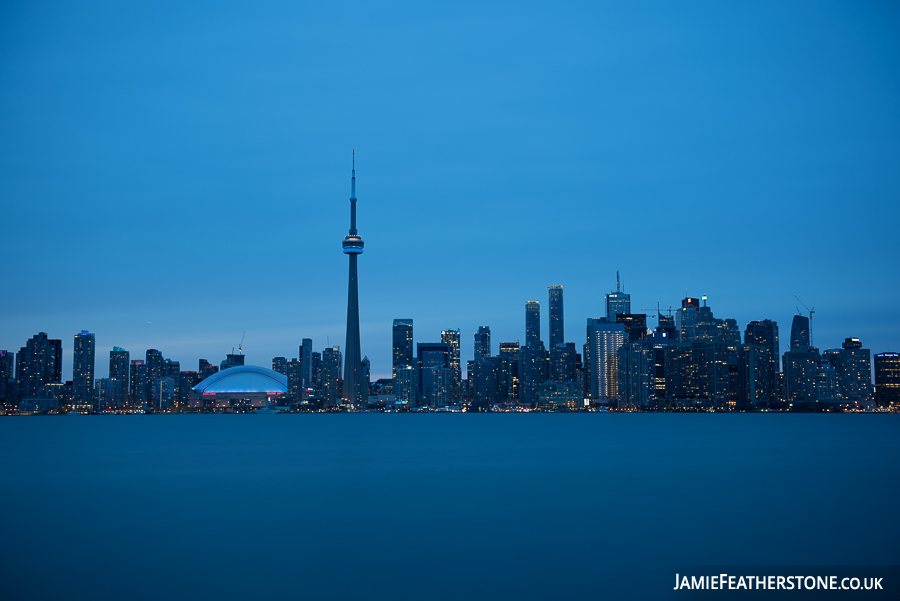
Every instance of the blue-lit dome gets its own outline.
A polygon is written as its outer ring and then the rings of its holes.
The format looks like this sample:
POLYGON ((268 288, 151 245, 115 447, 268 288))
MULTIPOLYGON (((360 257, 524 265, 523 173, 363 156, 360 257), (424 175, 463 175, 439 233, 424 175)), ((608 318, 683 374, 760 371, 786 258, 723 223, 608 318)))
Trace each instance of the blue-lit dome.
POLYGON ((287 376, 265 368, 254 366, 237 366, 220 371, 205 379, 191 389, 200 394, 225 393, 287 393, 287 376))

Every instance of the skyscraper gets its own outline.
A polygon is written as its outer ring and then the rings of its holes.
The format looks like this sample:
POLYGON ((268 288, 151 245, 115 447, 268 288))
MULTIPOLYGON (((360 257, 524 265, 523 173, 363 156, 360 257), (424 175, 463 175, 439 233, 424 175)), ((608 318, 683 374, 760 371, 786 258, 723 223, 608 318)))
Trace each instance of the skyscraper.
POLYGON ((563 299, 563 287, 560 285, 548 286, 549 302, 549 347, 551 351, 559 345, 564 343, 564 322, 563 299))
POLYGON ((538 301, 527 301, 525 305, 525 345, 541 343, 540 330, 540 306, 538 301))
POLYGON ((630 295, 621 290, 619 274, 617 270, 617 290, 606 295, 607 319, 611 322, 615 322, 617 314, 631 314, 630 295))
POLYGON ((74 405, 79 406, 93 405, 94 374, 95 358, 95 335, 84 329, 80 334, 75 334, 74 341, 73 376, 74 392, 74 405))
POLYGON ((300 354, 299 359, 301 366, 301 386, 308 388, 313 387, 312 344, 312 339, 303 338, 299 351, 300 354))
POLYGON ((441 332, 441 342, 450 344, 451 349, 450 364, 450 368, 453 372, 453 385, 452 383, 450 394, 454 401, 458 401, 460 397, 461 379, 460 340, 460 329, 454 330, 446 330, 441 332))
POLYGON ((433 380, 430 373, 431 369, 450 369, 450 365, 452 348, 450 343, 418 343, 417 346, 418 387, 419 385, 418 398, 426 402, 432 396, 429 387, 433 380))
POLYGON ((358 288, 357 261, 358 255, 362 254, 364 245, 362 238, 358 235, 356 225, 355 156, 355 149, 353 155, 353 164, 351 178, 351 191, 350 204, 351 214, 349 234, 343 239, 343 251, 349 258, 348 301, 343 389, 342 397, 345 402, 357 407, 364 407, 360 342, 358 288))
POLYGON ((591 398, 598 400, 616 400, 617 396, 618 373, 617 364, 617 351, 625 342, 625 327, 621 324, 611 322, 606 319, 587 318, 587 342, 590 354, 591 398))
POLYGON ((117 404, 119 408, 125 407, 128 398, 130 353, 120 347, 116 346, 110 351, 109 364, 109 378, 114 379, 118 381, 118 395, 117 404))
POLYGON ((900 406, 900 354, 893 352, 883 352, 875 355, 874 361, 875 381, 876 392, 875 397, 879 407, 900 406))
MULTIPOLYGON (((287 375, 287 361, 286 357, 274 357, 272 360, 272 370, 283 375, 287 375)), ((302 345, 301 347, 301 353, 302 351, 302 345)))
POLYGON ((398 368, 405 366, 415 366, 413 351, 413 319, 393 319, 392 336, 392 376, 396 377, 398 368))
POLYGON ((791 350, 797 350, 805 352, 811 346, 810 341, 810 321, 808 317, 795 314, 792 321, 790 345, 791 350))
POLYGON ((336 405, 341 397, 341 379, 340 375, 341 363, 341 353, 338 345, 333 347, 324 349, 322 355, 322 394, 326 406, 332 406, 336 405))
POLYGON ((760 321, 752 321, 747 323, 744 335, 744 345, 752 345, 759 348, 759 357, 754 357, 753 369, 758 373, 753 376, 759 384, 755 386, 754 394, 755 402, 763 406, 773 406, 778 400, 779 389, 778 382, 778 375, 780 368, 779 336, 777 323, 767 319, 760 321))
POLYGON ((490 358, 491 354, 490 327, 486 326, 479 326, 478 330, 474 336, 474 357, 476 362, 480 359, 490 358))

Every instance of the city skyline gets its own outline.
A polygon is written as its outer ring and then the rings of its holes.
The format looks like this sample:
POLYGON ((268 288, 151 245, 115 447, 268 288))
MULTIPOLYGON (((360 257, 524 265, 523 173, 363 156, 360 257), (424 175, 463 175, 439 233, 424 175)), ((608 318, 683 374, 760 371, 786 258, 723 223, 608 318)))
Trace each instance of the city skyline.
MULTIPOLYGON (((473 332, 487 324, 495 342, 524 342, 522 303, 537 298, 546 312, 546 286, 564 285, 568 342, 589 318, 601 317, 617 269, 636 313, 707 294, 717 313, 741 324, 770 318, 781 325, 783 354, 796 294, 815 310, 814 338, 818 348, 837 348, 848 335, 860 338, 873 353, 897 350, 900 328, 894 305, 900 286, 890 274, 899 185, 893 173, 898 149, 896 7, 889 5, 796 7, 788 14, 776 7, 658 7, 654 12, 594 5, 521 9, 415 8, 382 15, 360 4, 303 12, 283 4, 256 11, 225 4, 211 21, 200 7, 186 9, 193 18, 173 22, 164 11, 119 7, 98 15, 72 5, 46 15, 29 6, 5 8, 0 129, 0 188, 5 196, 0 232, 7 244, 0 348, 15 350, 38 331, 62 341, 64 379, 72 379, 73 336, 84 329, 95 334, 98 358, 116 345, 136 355, 155 347, 186 365, 222 358, 242 340, 249 364, 266 365, 275 356, 293 357, 302 339, 311 338, 317 350, 346 343, 345 265, 334 238, 346 225, 346 152, 360 148, 367 252, 359 282, 362 355, 371 358, 373 378, 390 376, 392 319, 410 317, 416 321, 416 342, 437 342, 444 330, 461 330, 461 364, 472 358, 473 332), (521 45, 522 32, 540 41, 536 53, 521 45), (349 35, 370 50, 362 54, 342 42, 349 35), (260 39, 240 35, 249 20, 260 39)), ((550 341, 547 313, 541 318, 541 339, 550 341)), ((98 362, 95 378, 106 375, 105 361, 98 362)))

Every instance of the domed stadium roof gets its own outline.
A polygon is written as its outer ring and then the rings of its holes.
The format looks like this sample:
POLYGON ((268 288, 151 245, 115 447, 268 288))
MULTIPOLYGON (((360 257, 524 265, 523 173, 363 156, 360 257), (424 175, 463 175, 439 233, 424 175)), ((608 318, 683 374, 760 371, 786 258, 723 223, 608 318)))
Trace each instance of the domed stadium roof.
POLYGON ((265 368, 254 366, 235 366, 218 372, 205 379, 191 389, 202 394, 223 393, 287 393, 287 376, 265 368))

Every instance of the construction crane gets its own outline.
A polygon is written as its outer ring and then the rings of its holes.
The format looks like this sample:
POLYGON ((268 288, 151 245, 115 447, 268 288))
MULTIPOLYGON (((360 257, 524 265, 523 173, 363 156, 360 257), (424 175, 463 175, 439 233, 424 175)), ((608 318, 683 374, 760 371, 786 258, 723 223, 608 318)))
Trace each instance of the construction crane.
POLYGON ((238 351, 242 354, 242 345, 245 337, 246 331, 243 331, 241 341, 238 347, 238 351))
MULTIPOLYGON (((809 343, 811 347, 814 346, 813 341, 812 317, 815 312, 815 307, 811 309, 805 305, 801 299, 795 294, 793 294, 794 298, 806 309, 809 315, 809 319, 810 325, 809 327, 810 331, 809 336, 810 340, 809 343)), ((798 313, 802 314, 802 310, 801 312, 798 307, 798 313)))

